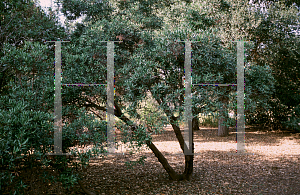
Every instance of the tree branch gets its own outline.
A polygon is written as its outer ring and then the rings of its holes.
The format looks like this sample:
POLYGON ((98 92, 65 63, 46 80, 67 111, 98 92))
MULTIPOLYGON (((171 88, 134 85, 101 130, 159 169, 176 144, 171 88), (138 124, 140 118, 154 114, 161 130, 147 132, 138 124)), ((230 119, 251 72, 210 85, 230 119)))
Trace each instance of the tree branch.
POLYGON ((183 178, 183 176, 179 174, 177 174, 174 170, 169 164, 167 160, 163 155, 152 142, 148 141, 146 141, 147 146, 149 147, 158 159, 161 164, 162 164, 164 168, 167 172, 172 180, 182 180, 183 178))
MULTIPOLYGON (((170 121, 174 131, 177 139, 178 139, 180 146, 183 152, 184 152, 184 143, 185 145, 184 141, 181 131, 180 132, 180 127, 175 124, 175 122, 176 122, 178 118, 173 115, 170 111, 169 109, 164 109, 164 111, 166 114, 166 115, 170 117, 171 121, 170 121)), ((154 97, 160 106, 161 104, 162 106, 162 101, 159 99, 155 97, 154 97)), ((153 98, 153 94, 151 90, 150 91, 152 95, 153 98)))

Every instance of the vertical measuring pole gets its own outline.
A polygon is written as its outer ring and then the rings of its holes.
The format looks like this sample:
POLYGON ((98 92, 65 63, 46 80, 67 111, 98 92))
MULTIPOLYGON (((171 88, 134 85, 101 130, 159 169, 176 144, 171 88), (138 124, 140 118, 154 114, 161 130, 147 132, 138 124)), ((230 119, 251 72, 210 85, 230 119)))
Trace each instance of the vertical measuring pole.
POLYGON ((61 41, 55 41, 55 91, 54 110, 55 117, 54 120, 54 154, 57 155, 62 155, 62 108, 61 89, 61 41))
POLYGON ((54 96, 54 153, 48 153, 48 155, 71 155, 69 154, 64 154, 62 150, 62 109, 61 88, 61 79, 62 81, 61 73, 62 75, 61 66, 61 42, 71 42, 69 41, 45 41, 48 42, 55 42, 55 72, 54 76, 55 78, 54 80, 55 84, 54 88, 55 92, 54 96))
POLYGON ((245 84, 244 79, 244 42, 247 42, 245 41, 234 41, 232 42, 237 42, 237 83, 235 84, 211 84, 207 83, 197 84, 192 84, 194 85, 198 85, 202 86, 204 85, 209 86, 207 85, 220 86, 228 86, 233 85, 231 86, 237 85, 237 133, 236 137, 237 143, 237 154, 246 154, 245 147, 245 127, 244 106, 244 88, 245 84))
MULTIPOLYGON (((61 89, 61 85, 62 87, 61 80, 62 80, 61 73, 62 75, 61 66, 61 42, 70 42, 68 41, 46 41, 49 42, 55 42, 55 89, 54 112, 55 116, 54 121, 54 153, 50 153, 47 155, 71 155, 69 154, 63 154, 62 151, 62 108, 61 89)), ((115 124, 114 117, 114 42, 123 42, 121 41, 99 41, 102 42, 107 42, 107 125, 108 123, 107 130, 108 150, 110 153, 114 153, 115 144, 114 137, 115 132, 114 129, 114 122, 115 124)), ((104 84, 63 84, 63 85, 67 86, 71 85, 78 86, 89 86, 106 85, 104 84)))
POLYGON ((192 110, 191 91, 192 80, 191 77, 191 42, 186 40, 185 45, 185 94, 185 117, 184 136, 184 154, 187 155, 193 155, 192 145, 193 143, 192 121, 192 110))
POLYGON ((107 134, 108 152, 110 153, 114 153, 115 149, 115 142, 114 138, 115 134, 114 123, 115 125, 114 114, 114 42, 112 41, 108 41, 107 44, 107 134))
POLYGON ((244 84, 245 86, 244 79, 244 41, 237 41, 237 133, 236 137, 237 143, 237 153, 245 153, 245 127, 244 108, 244 84))
POLYGON ((191 43, 194 42, 200 42, 198 41, 190 41, 186 40, 188 41, 175 41, 178 42, 185 42, 185 61, 184 65, 185 73, 185 106, 184 117, 185 121, 184 130, 184 154, 187 155, 194 155, 193 146, 193 139, 192 120, 193 119, 192 112, 192 98, 191 91, 192 81, 192 77, 191 72, 192 74, 191 63, 191 43))

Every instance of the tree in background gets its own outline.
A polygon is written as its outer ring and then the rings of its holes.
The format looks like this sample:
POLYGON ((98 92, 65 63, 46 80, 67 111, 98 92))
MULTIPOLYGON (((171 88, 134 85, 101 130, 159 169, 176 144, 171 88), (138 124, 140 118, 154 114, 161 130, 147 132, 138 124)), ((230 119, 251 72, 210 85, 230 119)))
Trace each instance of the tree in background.
POLYGON ((270 7, 262 24, 257 28, 252 30, 250 33, 257 37, 257 46, 261 43, 266 44, 264 51, 258 47, 252 51, 254 60, 260 65, 264 63, 269 65, 272 69, 272 73, 276 81, 275 83, 275 91, 272 95, 269 102, 270 108, 268 111, 257 113, 257 123, 265 123, 266 126, 269 126, 273 129, 288 128, 294 130, 300 131, 300 126, 298 125, 300 121, 299 115, 300 97, 300 93, 299 84, 300 80, 299 71, 300 66, 299 65, 299 37, 293 33, 292 33, 290 28, 292 25, 299 26, 299 10, 294 5, 284 6, 282 2, 275 2, 270 4, 270 7), (265 119, 259 122, 259 118, 265 119))
MULTIPOLYGON (((289 1, 276 1, 272 3, 267 1, 268 7, 267 14, 260 13, 261 23, 257 28, 249 29, 249 34, 256 40, 254 48, 250 52, 249 59, 260 66, 266 65, 270 67, 272 74, 275 79, 274 85, 275 89, 268 100, 267 105, 261 104, 256 111, 252 113, 252 117, 249 118, 249 122, 261 124, 272 129, 282 129, 287 128, 299 131, 299 114, 296 113, 300 103, 299 100, 299 80, 299 54, 296 50, 299 50, 299 39, 295 34, 291 32, 290 26, 299 26, 299 9, 289 1), (261 44, 262 44, 266 47, 262 48, 261 44)), ((298 6, 300 2, 295 1, 298 6)))
MULTIPOLYGON (((199 2, 192 5, 191 11, 186 14, 188 21, 193 27, 193 29, 203 29, 204 24, 210 24, 220 36, 225 47, 231 47, 231 41, 236 40, 249 40, 254 42, 249 49, 245 51, 247 58, 245 59, 246 65, 251 63, 252 69, 247 65, 245 70, 246 88, 245 107, 246 120, 246 124, 262 124, 273 129, 291 127, 294 129, 299 129, 299 114, 297 114, 297 109, 299 105, 299 89, 296 87, 299 80, 299 75, 297 70, 299 62, 299 54, 297 52, 299 45, 299 39, 290 30, 291 25, 299 26, 299 11, 292 1, 262 1, 258 2, 244 1, 225 1, 212 1, 211 7, 199 2), (271 71, 272 77, 277 78, 274 80, 266 79, 269 83, 255 82, 258 86, 247 82, 249 76, 247 71, 253 69, 253 65, 262 67, 255 70, 259 75, 258 70, 262 73, 271 71), (257 8, 261 3, 265 3, 269 14, 267 15, 257 8), (199 6, 206 7, 207 12, 199 8, 199 6), (251 91, 246 89, 251 84, 251 91), (252 98, 258 98, 254 102, 252 98), (276 89, 272 90, 275 84, 276 89), (261 47, 263 43, 265 48, 261 47)), ((297 5, 297 1, 293 2, 297 5)))
MULTIPOLYGON (((236 55, 236 45, 230 41, 239 40, 252 40, 252 38, 249 34, 248 31, 259 26, 261 21, 257 19, 258 15, 255 11, 251 11, 252 6, 246 1, 231 1, 198 1, 190 4, 190 6, 177 6, 169 11, 172 12, 176 19, 174 21, 170 16, 166 20, 173 26, 178 25, 178 21, 185 21, 180 23, 190 25, 193 30, 207 31, 220 37, 222 41, 221 44, 230 50, 232 55, 236 55), (188 13, 182 16, 173 13, 181 13, 183 12, 188 13)), ((245 103, 246 125, 248 121, 249 114, 255 110, 257 101, 265 105, 267 101, 267 97, 271 94, 273 89, 272 76, 269 72, 270 71, 267 65, 264 65, 260 68, 254 68, 258 65, 254 65, 248 57, 245 61, 245 78, 246 86, 245 91, 246 95, 245 99, 245 103), (267 82, 264 82, 257 80, 262 78, 257 75, 262 74, 268 76, 267 82), (254 74, 256 80, 255 85, 250 82, 250 77, 254 78, 254 74), (252 91, 260 92, 254 94, 252 91)), ((218 100, 223 106, 216 110, 216 106, 210 107, 210 111, 219 111, 219 125, 218 132, 219 136, 228 136, 228 126, 232 123, 228 116, 228 110, 236 110, 235 104, 231 104, 230 102, 236 102, 236 96, 231 96, 228 100, 229 94, 235 94, 236 88, 223 87, 221 90, 227 91, 227 98, 219 95, 218 100)), ((249 57, 251 49, 255 44, 247 42, 245 44, 245 54, 249 57)), ((229 81, 228 79, 223 81, 213 78, 210 83, 236 83, 236 79, 229 81)), ((209 88, 209 92, 204 93, 215 93, 211 91, 219 88, 214 86, 209 88)), ((228 78, 236 78, 236 75, 232 75, 228 78)), ((208 72, 211 66, 207 66, 207 70, 208 72)), ((216 105, 216 102, 215 102, 210 105, 216 105)))

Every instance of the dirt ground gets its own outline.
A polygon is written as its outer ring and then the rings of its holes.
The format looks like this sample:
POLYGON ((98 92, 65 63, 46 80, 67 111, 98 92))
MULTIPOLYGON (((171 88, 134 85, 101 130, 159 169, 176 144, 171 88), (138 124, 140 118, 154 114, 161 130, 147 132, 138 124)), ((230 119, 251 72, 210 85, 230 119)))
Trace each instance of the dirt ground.
MULTIPOLYGON (((243 155, 236 155, 236 136, 234 132, 230 132, 229 137, 217 137, 217 128, 203 128, 199 131, 195 132, 195 151, 194 170, 193 175, 190 181, 170 181, 167 174, 152 152, 146 149, 140 152, 147 157, 145 165, 139 165, 129 170, 125 165, 125 161, 137 159, 140 155, 139 154, 131 155, 127 154, 123 155, 108 155, 102 159, 95 160, 91 160, 91 165, 84 174, 84 179, 82 182, 87 188, 101 194, 156 194, 226 194, 256 194, 289 195, 300 194, 300 138, 299 134, 293 134, 286 132, 270 132, 248 127, 245 134, 245 145, 247 153, 243 155)), ((179 172, 184 171, 184 158, 174 133, 170 127, 167 127, 165 133, 153 137, 154 143, 157 147, 165 156, 168 160, 173 168, 179 172)), ((40 188, 47 188, 46 192, 39 191, 42 194, 85 194, 79 185, 75 185, 71 190, 63 190, 61 187, 48 185, 40 188)), ((28 188, 28 194, 35 194, 32 188, 28 188)), ((121 154, 126 149, 122 147, 122 151, 118 150, 121 154)))

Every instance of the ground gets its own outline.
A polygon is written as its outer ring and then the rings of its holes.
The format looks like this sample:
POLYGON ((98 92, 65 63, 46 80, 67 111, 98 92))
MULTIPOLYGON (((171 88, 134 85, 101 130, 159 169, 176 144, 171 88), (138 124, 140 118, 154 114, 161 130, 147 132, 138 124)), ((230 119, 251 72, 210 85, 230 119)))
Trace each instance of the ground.
MULTIPOLYGON (((89 189, 101 194, 194 194, 258 194, 287 195, 300 194, 300 139, 299 134, 292 134, 285 132, 276 132, 256 131, 259 129, 246 128, 245 141, 247 155, 235 155, 236 145, 234 132, 230 132, 229 137, 217 137, 217 129, 201 128, 200 131, 195 132, 195 151, 194 170, 193 175, 190 181, 170 181, 167 174, 152 152, 148 149, 141 152, 147 156, 145 165, 139 165, 131 169, 126 169, 125 162, 129 159, 133 160, 140 155, 109 155, 99 160, 91 160, 91 165, 85 172, 85 177, 82 183, 89 189)), ((170 127, 167 127, 165 133, 154 137, 154 143, 162 152, 176 171, 182 172, 184 168, 184 156, 181 151, 174 133, 170 127)), ((43 194, 42 189, 47 189, 45 194, 84 194, 79 185, 75 185, 71 190, 64 190, 60 187, 56 185, 52 186, 48 184, 50 186, 41 186, 39 193, 43 194)), ((36 194, 37 190, 38 180, 35 185, 28 189, 28 194, 36 194)), ((124 147, 121 152, 125 152, 124 147)))

